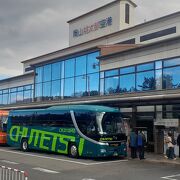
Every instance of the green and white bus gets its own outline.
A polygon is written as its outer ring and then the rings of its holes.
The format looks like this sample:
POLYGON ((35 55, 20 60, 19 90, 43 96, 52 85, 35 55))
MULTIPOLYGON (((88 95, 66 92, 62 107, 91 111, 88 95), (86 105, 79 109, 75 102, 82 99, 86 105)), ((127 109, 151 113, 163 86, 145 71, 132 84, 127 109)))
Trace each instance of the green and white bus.
POLYGON ((87 105, 71 105, 67 106, 54 106, 49 108, 43 109, 19 110, 14 110, 10 111, 8 119, 7 132, 7 141, 8 145, 13 146, 20 148, 24 151, 28 151, 29 149, 42 150, 54 152, 63 154, 67 154, 73 157, 83 156, 84 157, 96 157, 117 156, 121 156, 125 157, 127 155, 126 140, 125 130, 123 121, 123 117, 119 110, 113 108, 101 106, 87 105))

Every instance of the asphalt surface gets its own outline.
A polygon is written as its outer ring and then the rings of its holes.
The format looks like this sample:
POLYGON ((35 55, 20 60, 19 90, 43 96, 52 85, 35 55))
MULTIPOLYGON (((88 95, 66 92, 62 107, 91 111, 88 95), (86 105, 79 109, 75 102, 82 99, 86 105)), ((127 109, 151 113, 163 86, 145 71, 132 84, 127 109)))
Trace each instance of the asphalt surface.
POLYGON ((165 179, 174 180, 180 180, 180 165, 170 164, 152 163, 146 160, 142 160, 114 159, 111 158, 107 159, 73 159, 63 155, 54 154, 50 154, 42 152, 33 151, 26 153, 20 151, 20 150, 9 147, 0 147, 0 165, 17 169, 27 172, 29 177, 28 180, 161 180, 165 179))

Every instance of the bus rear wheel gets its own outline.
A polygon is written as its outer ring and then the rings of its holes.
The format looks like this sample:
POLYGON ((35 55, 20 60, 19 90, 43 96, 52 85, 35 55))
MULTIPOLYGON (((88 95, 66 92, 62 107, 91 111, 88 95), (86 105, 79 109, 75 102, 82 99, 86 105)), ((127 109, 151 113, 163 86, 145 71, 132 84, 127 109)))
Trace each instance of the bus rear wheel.
POLYGON ((21 150, 25 152, 29 151, 28 150, 28 140, 25 138, 21 140, 21 150))
POLYGON ((70 144, 69 145, 69 152, 68 152, 70 157, 74 158, 78 158, 79 154, 78 153, 78 149, 76 145, 77 144, 72 143, 70 144))

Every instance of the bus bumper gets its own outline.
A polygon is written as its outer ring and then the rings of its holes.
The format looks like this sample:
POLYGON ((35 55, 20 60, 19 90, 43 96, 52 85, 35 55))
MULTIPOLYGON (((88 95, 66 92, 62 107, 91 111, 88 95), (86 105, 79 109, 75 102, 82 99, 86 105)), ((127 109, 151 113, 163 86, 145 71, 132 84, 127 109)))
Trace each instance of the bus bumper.
POLYGON ((113 157, 111 156, 116 157, 127 157, 127 148, 126 144, 122 144, 122 145, 115 147, 110 146, 106 145, 100 147, 97 154, 99 158, 100 157, 111 157, 109 156, 113 157))

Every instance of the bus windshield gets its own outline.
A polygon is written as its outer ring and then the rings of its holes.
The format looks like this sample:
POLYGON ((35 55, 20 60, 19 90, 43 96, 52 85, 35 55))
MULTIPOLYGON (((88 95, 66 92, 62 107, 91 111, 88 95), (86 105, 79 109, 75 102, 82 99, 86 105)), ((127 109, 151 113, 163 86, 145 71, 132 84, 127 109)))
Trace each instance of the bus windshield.
POLYGON ((78 126, 81 132, 89 137, 91 137, 97 135, 111 135, 125 133, 125 131, 121 113, 107 112, 86 112, 80 113, 76 112, 75 114, 75 118, 78 126))
POLYGON ((97 124, 98 122, 99 130, 99 134, 108 134, 108 135, 112 134, 116 134, 125 133, 124 125, 123 122, 121 114, 119 113, 105 112, 107 113, 102 112, 101 113, 97 113, 96 118, 97 124))

